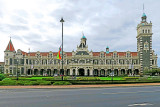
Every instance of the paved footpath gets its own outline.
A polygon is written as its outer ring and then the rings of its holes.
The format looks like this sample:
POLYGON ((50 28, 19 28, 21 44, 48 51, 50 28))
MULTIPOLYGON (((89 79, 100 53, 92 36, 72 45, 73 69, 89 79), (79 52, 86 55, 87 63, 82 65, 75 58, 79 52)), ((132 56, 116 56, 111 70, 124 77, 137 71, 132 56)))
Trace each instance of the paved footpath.
POLYGON ((101 88, 114 87, 125 87, 130 86, 128 87, 135 86, 160 86, 160 83, 139 83, 135 84, 111 84, 97 85, 55 85, 43 86, 37 85, 39 86, 0 86, 0 89, 8 89, 23 88, 43 88, 41 89, 46 88, 96 88, 103 87, 101 88))

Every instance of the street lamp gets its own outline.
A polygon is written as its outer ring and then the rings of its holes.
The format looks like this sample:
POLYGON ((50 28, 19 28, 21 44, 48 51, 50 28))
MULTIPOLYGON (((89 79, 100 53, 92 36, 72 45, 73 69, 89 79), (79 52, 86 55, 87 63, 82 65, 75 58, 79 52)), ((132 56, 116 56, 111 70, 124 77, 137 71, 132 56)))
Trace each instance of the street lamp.
POLYGON ((113 77, 114 73, 113 66, 113 54, 112 57, 112 83, 113 81, 113 77))
POLYGON ((17 81, 18 79, 18 63, 19 61, 17 57, 17 59, 17 81))
POLYGON ((62 24, 62 82, 63 80, 63 21, 64 23, 63 16, 60 21, 62 24))

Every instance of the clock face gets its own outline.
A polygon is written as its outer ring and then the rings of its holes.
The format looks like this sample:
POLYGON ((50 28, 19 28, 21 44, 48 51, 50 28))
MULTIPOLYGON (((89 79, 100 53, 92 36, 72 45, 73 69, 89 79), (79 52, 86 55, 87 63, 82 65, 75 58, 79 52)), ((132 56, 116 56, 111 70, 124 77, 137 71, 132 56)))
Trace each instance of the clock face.
POLYGON ((145 44, 146 49, 148 46, 148 44, 145 44))

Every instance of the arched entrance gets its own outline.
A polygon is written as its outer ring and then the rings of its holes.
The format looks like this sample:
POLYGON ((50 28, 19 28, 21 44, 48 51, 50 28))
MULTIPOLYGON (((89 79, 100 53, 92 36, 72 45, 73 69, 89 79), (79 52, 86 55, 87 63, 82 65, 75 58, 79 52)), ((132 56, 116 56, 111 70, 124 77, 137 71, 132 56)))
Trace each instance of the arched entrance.
POLYGON ((134 70, 134 75, 139 75, 139 70, 137 69, 134 70))
POLYGON ((114 69, 114 75, 118 76, 118 69, 114 69))
POLYGON ((43 77, 43 75, 45 71, 46 70, 42 69, 40 71, 40 75, 42 75, 43 77))
POLYGON ((27 74, 27 75, 31 75, 32 74, 32 70, 30 69, 28 69, 27 74))
POLYGON ((105 76, 105 71, 106 70, 102 69, 100 71, 100 76, 105 76))
POLYGON ((98 76, 98 69, 94 69, 93 74, 94 76, 98 76))
POLYGON ((88 68, 87 72, 87 76, 90 76, 90 70, 88 68))
POLYGON ((38 69, 34 69, 34 75, 38 75, 38 69))
POLYGON ((121 69, 121 75, 125 75, 125 69, 121 69))
POLYGON ((64 75, 64 69, 60 69, 60 75, 64 75))
POLYGON ((53 75, 56 76, 58 76, 58 70, 56 69, 53 70, 53 75))
POLYGON ((78 70, 79 72, 79 76, 84 76, 84 68, 83 70, 82 68, 78 70))

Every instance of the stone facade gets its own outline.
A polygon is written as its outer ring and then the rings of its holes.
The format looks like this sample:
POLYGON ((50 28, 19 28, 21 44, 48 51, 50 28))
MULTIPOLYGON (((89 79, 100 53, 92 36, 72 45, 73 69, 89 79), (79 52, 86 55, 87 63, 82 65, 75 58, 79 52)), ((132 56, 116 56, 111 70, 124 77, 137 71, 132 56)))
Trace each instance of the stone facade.
POLYGON ((57 52, 38 52, 40 51, 34 52, 25 52, 19 49, 16 52, 13 45, 11 39, 4 53, 5 68, 4 73, 6 74, 10 74, 17 75, 18 72, 21 75, 27 76, 32 75, 46 75, 51 76, 64 75, 68 75, 73 76, 71 75, 84 76, 98 76, 119 75, 117 76, 124 75, 136 75, 143 74, 143 69, 148 69, 157 68, 157 56, 152 49, 152 22, 148 23, 146 20, 147 16, 143 14, 141 23, 137 25, 137 52, 129 52, 131 51, 123 52, 119 52, 115 51, 113 52, 109 52, 109 48, 107 45, 106 50, 107 51, 95 52, 89 51, 88 48, 86 41, 87 41, 87 38, 83 35, 79 44, 76 51, 68 52, 62 52, 65 54, 63 55, 64 61, 63 59, 64 70, 62 70, 62 61, 58 59, 57 58, 57 52))

